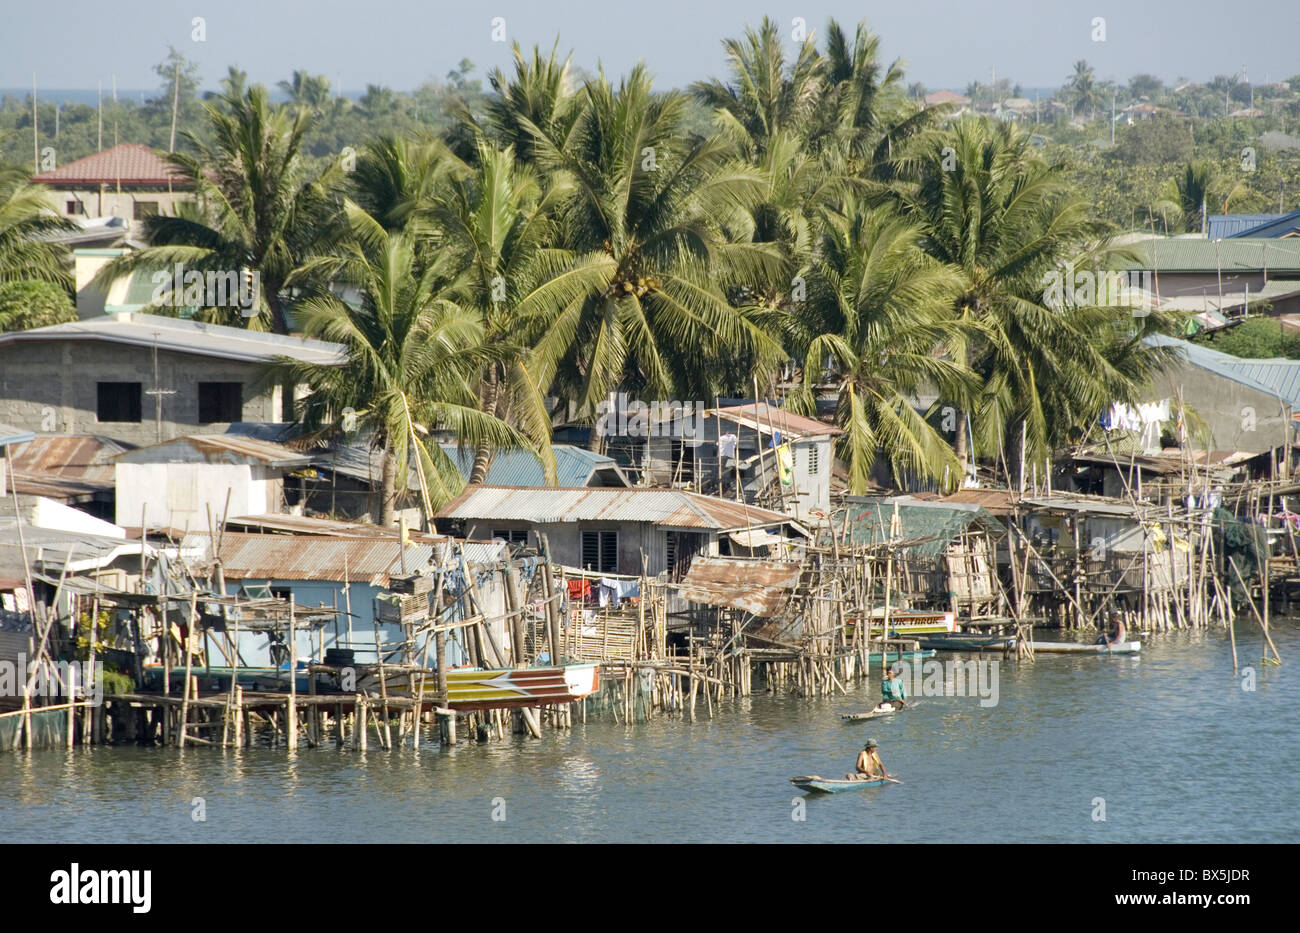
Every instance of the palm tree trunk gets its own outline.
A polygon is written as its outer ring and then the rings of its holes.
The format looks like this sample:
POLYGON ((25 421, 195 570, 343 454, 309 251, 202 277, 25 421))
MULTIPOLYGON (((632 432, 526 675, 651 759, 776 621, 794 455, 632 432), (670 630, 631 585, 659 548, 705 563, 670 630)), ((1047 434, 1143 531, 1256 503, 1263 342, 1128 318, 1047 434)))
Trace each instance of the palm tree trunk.
POLYGON ((396 488, 396 460, 390 447, 386 444, 382 453, 381 494, 381 515, 379 524, 384 527, 392 526, 395 520, 396 488))
MULTIPOLYGON (((484 482, 493 458, 494 451, 488 440, 482 439, 475 446, 475 456, 468 482, 472 484, 480 484, 484 482)), ((481 391, 481 409, 485 412, 495 415, 499 406, 501 388, 497 368, 494 364, 489 370, 481 391)))

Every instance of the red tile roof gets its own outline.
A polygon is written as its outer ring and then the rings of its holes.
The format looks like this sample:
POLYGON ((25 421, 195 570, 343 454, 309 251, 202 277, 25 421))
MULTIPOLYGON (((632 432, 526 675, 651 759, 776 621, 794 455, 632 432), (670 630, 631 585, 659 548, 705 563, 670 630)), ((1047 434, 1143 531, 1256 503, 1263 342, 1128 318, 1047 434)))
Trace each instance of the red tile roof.
POLYGON ((112 184, 156 186, 175 185, 185 186, 189 184, 179 172, 158 153, 143 144, 125 143, 72 162, 51 171, 34 176, 32 182, 55 186, 112 184))

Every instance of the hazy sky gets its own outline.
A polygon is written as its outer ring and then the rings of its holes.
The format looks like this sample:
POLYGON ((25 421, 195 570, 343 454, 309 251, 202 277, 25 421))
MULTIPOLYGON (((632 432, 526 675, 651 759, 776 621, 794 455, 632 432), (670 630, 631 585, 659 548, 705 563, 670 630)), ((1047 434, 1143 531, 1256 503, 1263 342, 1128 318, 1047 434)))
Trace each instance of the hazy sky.
POLYGON ((0 0, 0 87, 30 87, 34 71, 39 87, 92 88, 115 73, 120 88, 151 88, 159 83, 151 69, 173 45, 201 65, 203 87, 214 87, 229 63, 247 70, 253 80, 272 85, 299 67, 327 75, 336 88, 359 89, 372 82, 408 91, 430 77, 440 78, 464 56, 479 66, 476 75, 508 62, 508 44, 491 41, 492 17, 505 17, 508 38, 549 47, 558 34, 562 51, 573 50, 575 63, 592 70, 600 60, 608 72, 622 72, 639 59, 648 63, 660 86, 679 86, 697 78, 723 74, 722 38, 736 35, 767 13, 782 23, 786 37, 796 16, 820 32, 831 15, 846 25, 865 19, 882 37, 885 56, 905 59, 908 79, 935 88, 988 80, 992 68, 1026 87, 1060 86, 1080 57, 1092 63, 1099 78, 1125 80, 1135 72, 1151 72, 1169 82, 1182 75, 1201 81, 1219 73, 1240 73, 1243 64, 1255 84, 1300 73, 1296 41, 1300 0, 1258 0, 1249 4, 1215 0, 898 0, 862 2, 755 2, 751 0, 489 0, 484 4, 436 0, 62 0, 55 4, 0 0), (193 17, 205 18, 206 42, 192 41, 193 17), (1106 42, 1092 41, 1093 17, 1105 18, 1106 42))

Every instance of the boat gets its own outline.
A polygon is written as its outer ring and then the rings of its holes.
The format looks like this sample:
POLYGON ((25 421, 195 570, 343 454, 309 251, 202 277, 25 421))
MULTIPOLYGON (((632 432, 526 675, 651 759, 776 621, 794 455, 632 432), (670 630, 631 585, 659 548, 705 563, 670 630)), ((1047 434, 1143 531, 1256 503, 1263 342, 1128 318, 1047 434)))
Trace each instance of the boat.
POLYGON ((1141 643, 1137 641, 1128 641, 1115 644, 1087 644, 1067 642, 1031 642, 1034 653, 1069 653, 1111 655, 1127 655, 1140 653, 1141 643))
POLYGON ((872 787, 879 787, 889 784, 901 784, 902 782, 894 778, 867 780, 826 779, 815 775, 809 776, 790 778, 791 783, 802 790, 812 793, 824 793, 831 794, 843 791, 862 789, 872 787))
POLYGON ((1007 635, 976 633, 952 633, 950 634, 934 634, 917 638, 918 643, 922 648, 954 651, 983 650, 988 649, 1003 650, 1015 648, 1016 636, 1007 635))
POLYGON ((558 667, 503 669, 452 669, 447 672, 447 706, 456 710, 479 710, 561 704, 572 702, 591 695, 599 689, 598 665, 594 664, 574 664, 558 667))
MULTIPOLYGON (((907 651, 902 653, 901 660, 919 660, 934 657, 937 652, 931 648, 927 650, 907 651)), ((869 663, 876 664, 882 663, 881 652, 873 652, 869 654, 869 663)), ((899 652, 895 651, 889 651, 886 663, 892 663, 900 660, 899 652)))
MULTIPOLYGON (((954 611, 904 609, 900 608, 890 610, 889 616, 891 633, 898 635, 908 635, 924 633, 955 632, 956 628, 956 620, 954 611)), ((869 629, 878 629, 880 622, 884 617, 884 609, 880 608, 871 613, 866 619, 869 629)), ((857 620, 851 619, 847 621, 850 628, 855 625, 857 620)))
POLYGON ((892 715, 896 713, 912 709, 920 702, 913 700, 900 709, 883 703, 868 712, 841 714, 841 720, 846 723, 860 722, 892 715))

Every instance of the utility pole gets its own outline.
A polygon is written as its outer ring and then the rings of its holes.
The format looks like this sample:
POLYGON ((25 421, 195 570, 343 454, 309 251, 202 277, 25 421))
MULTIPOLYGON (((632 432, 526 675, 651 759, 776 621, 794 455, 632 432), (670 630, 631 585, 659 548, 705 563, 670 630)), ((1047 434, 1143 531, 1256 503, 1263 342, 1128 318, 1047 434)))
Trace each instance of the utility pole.
POLYGON ((158 338, 160 333, 154 332, 153 360, 154 378, 153 388, 144 393, 153 396, 155 400, 156 439, 158 443, 163 442, 161 417, 163 397, 177 394, 175 389, 163 389, 159 387, 158 338))
POLYGON ((33 116, 33 141, 34 161, 33 174, 40 174, 40 169, 38 135, 37 85, 36 78, 36 73, 33 72, 32 112, 33 116))

